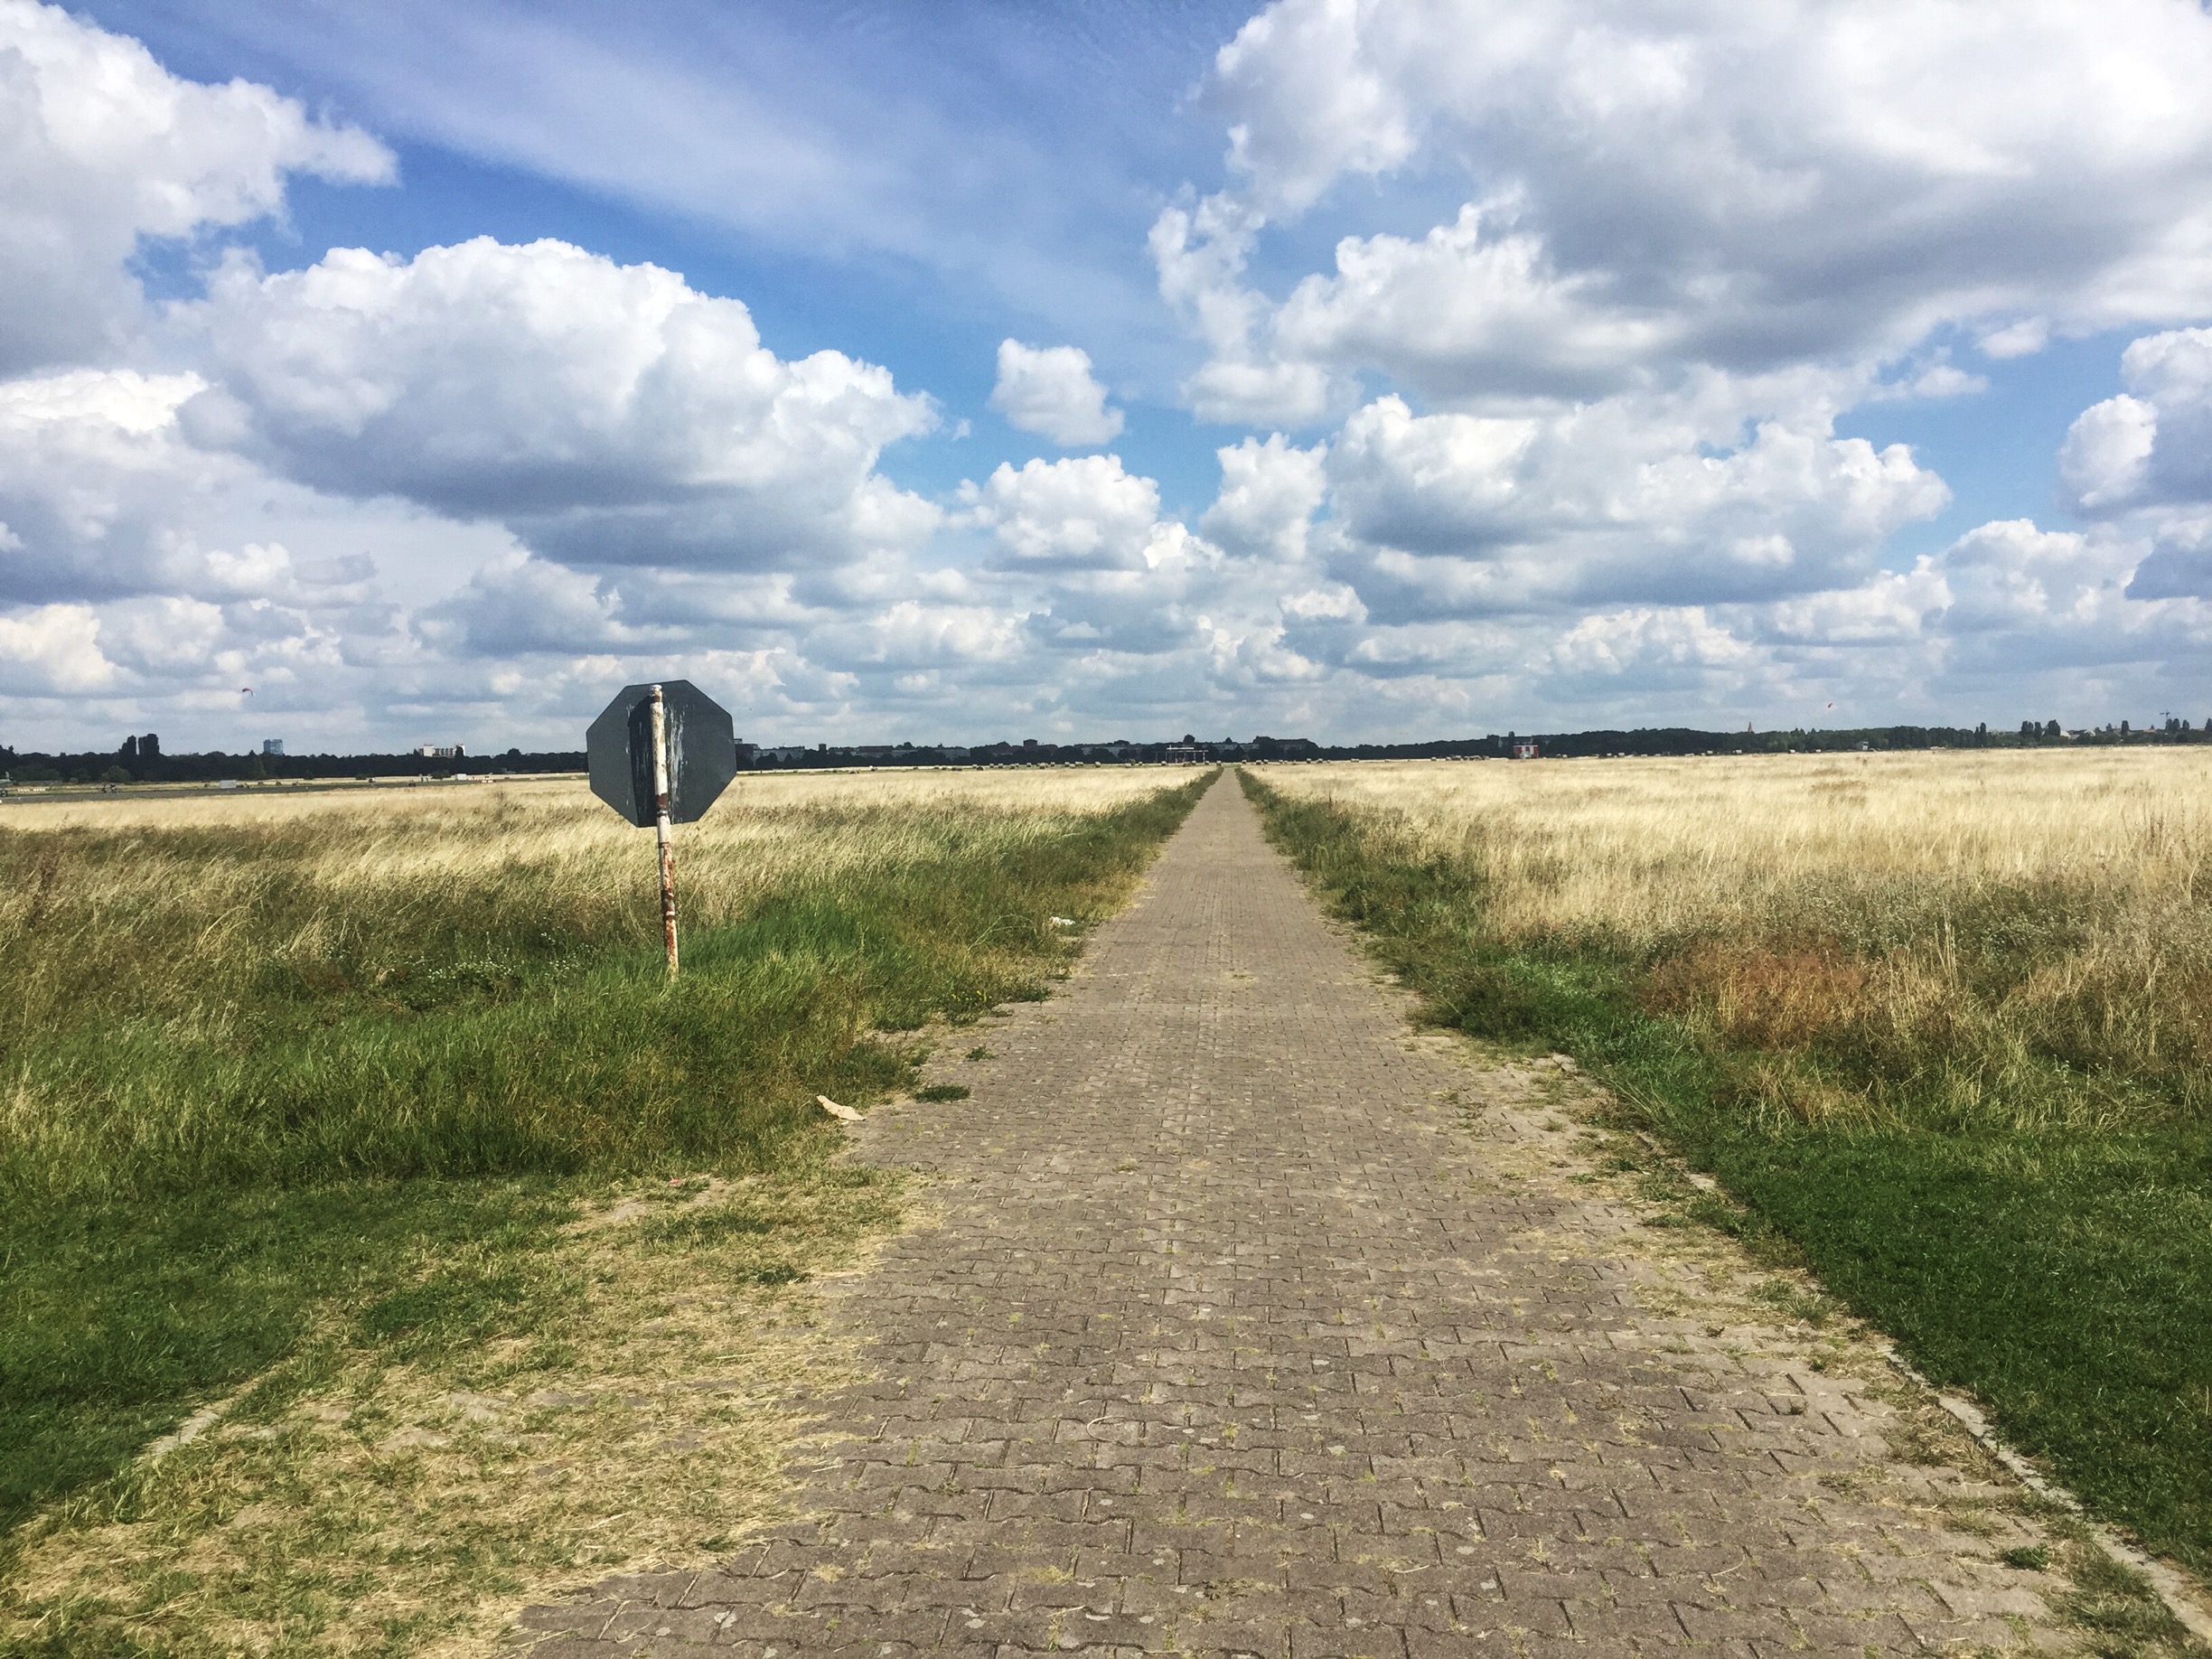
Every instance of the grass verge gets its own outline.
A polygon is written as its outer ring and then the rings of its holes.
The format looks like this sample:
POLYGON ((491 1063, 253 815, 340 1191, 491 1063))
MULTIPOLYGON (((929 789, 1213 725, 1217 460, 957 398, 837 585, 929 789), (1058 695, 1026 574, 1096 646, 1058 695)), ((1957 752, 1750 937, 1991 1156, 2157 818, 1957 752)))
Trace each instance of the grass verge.
MULTIPOLYGON (((1724 1026, 1668 1012, 1670 973, 1709 942, 1678 941, 1661 951, 1631 947, 1599 932, 1504 934, 1488 920, 1489 877, 1479 858, 1427 848, 1380 813, 1277 792, 1247 773, 1242 777, 1278 843, 1424 1002, 1429 1018, 1490 1039, 1568 1053, 1605 1079, 1626 1123, 1659 1133, 1742 1204, 1714 1205, 1711 1218, 1801 1259, 1940 1384, 1971 1389, 1989 1403, 2001 1429, 2104 1514, 2201 1573, 2212 1569, 2212 1134, 2190 1086, 2120 1114, 2005 1113, 2000 1079, 1983 1083, 1980 1111, 1955 1110, 1956 1078, 1917 1048, 1782 1047, 1729 1036, 1724 1026), (1823 1090, 1880 1101, 1879 1113, 1776 1111, 1776 1102, 1823 1090)), ((2122 1086, 2085 1066, 2075 1086, 2091 1094, 2122 1086)), ((2020 1087, 2052 1092, 2055 1060, 2047 1059, 2020 1087)))
MULTIPOLYGON (((839 1381, 838 1356, 815 1333, 815 1275, 845 1267, 899 1216, 902 1195, 895 1176, 817 1165, 728 1182, 703 1177, 594 1190, 540 1186, 508 1190, 504 1224, 452 1233, 345 1298, 324 1300, 307 1332, 246 1383, 195 1439, 62 1499, 16 1531, 0 1619, 0 1654, 53 1659, 266 1654, 408 1654, 478 1650, 525 1599, 635 1563, 700 1561, 770 1509, 776 1470, 811 1392, 839 1381)), ((486 1194, 473 1193, 464 1213, 483 1223, 486 1194)))

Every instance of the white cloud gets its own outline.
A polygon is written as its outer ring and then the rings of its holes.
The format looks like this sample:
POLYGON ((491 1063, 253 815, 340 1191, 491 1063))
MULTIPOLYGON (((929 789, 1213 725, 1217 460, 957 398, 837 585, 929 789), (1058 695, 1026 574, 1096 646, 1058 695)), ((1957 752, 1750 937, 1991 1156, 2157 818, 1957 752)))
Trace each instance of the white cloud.
POLYGON ((2058 455, 2059 475, 2071 491, 2076 506, 2091 510, 2129 503, 2142 490, 2158 431, 2158 411, 2152 403, 2123 394, 2092 407, 2074 421, 2058 455))
POLYGON ((1278 432, 1263 441, 1251 437, 1215 452, 1223 473, 1220 492, 1199 522, 1203 532, 1231 554, 1294 564, 1307 556, 1310 522, 1326 495, 1326 445, 1298 449, 1278 432))
POLYGON ((434 639, 456 627, 461 636, 450 642, 478 656, 505 658, 549 651, 574 655, 648 648, 669 636, 667 632, 627 626, 622 617, 621 597, 603 579, 518 552, 491 562, 473 574, 465 590, 433 610, 426 620, 434 639))
POLYGON ((1685 320, 1659 307, 1621 303, 1611 295, 1612 278, 1594 272, 1561 273, 1539 234, 1517 229, 1486 230, 1486 220, 1512 224, 1513 203, 1464 206, 1456 220, 1418 240, 1393 235, 1344 239, 1336 247, 1335 275, 1305 278, 1270 322, 1273 350, 1286 361, 1313 366, 1370 365, 1439 397, 1585 396, 1619 389, 1639 371, 1687 344, 1685 320))
POLYGON ((1757 620, 1757 632, 1765 637, 1809 646, 1853 648, 1877 644, 1913 643, 1933 630, 1953 601, 1950 587, 1933 559, 1922 559, 1911 572, 1878 572, 1858 587, 1832 589, 1774 604, 1757 620))
POLYGON ((1218 55, 1210 94, 1228 116, 1230 191, 1163 213, 1154 238, 1163 291, 1196 326, 1214 359, 1186 388, 1203 415, 1220 376, 1243 386, 1246 417, 1308 421, 1325 406, 1316 388, 1373 368, 1434 398, 1579 396, 1632 387, 1638 373, 1695 361, 1741 372, 1816 357, 1896 358, 1948 323, 1973 329, 1993 357, 2036 350, 2048 335, 2212 312, 2212 16, 2169 0, 1955 5, 1935 14, 1907 1, 1751 7, 1709 0, 1654 10, 1584 0, 1504 15, 1479 0, 1278 0, 1218 55), (1245 286, 1244 272, 1265 223, 1329 209, 1336 183, 1422 170, 1423 184, 1463 177, 1467 206, 1424 236, 1352 235, 1338 243, 1333 273, 1308 276, 1279 305, 1245 286))
POLYGON ((1002 342, 998 350, 998 378, 989 403, 1018 430, 1044 436, 1063 448, 1092 447, 1109 442, 1124 429, 1122 411, 1106 408, 1106 389, 1092 377, 1090 356, 1077 347, 1032 348, 1010 338, 1002 342))
POLYGON ((1717 675, 1739 677, 1757 665, 1755 648, 1710 620, 1701 607, 1642 607, 1586 616, 1561 636, 1550 653, 1551 672, 1569 680, 1598 679, 1619 681, 1644 691, 1703 688, 1717 675))
POLYGON ((1982 335, 1977 343, 1985 355, 2000 361, 2039 353, 2048 346, 2050 333, 2048 318, 2036 316, 1992 328, 1982 335))
POLYGON ((1878 451, 1861 438, 1837 439, 1811 423, 1759 422, 1749 434, 1711 426, 1691 402, 1618 398, 1544 417, 1416 416, 1402 399, 1388 396, 1366 406, 1347 421, 1327 461, 1337 523, 1348 542, 1340 568, 1372 610, 1398 618, 1631 600, 1705 603, 1776 596, 1856 581, 1871 566, 1884 540, 1900 526, 1940 510, 1949 492, 1900 445, 1878 451))
POLYGON ((625 267, 558 240, 516 247, 480 239, 403 259, 339 248, 306 270, 268 275, 234 256, 192 313, 212 342, 208 362, 220 385, 183 410, 188 427, 206 444, 245 446, 314 487, 355 497, 393 494, 457 517, 498 517, 539 552, 574 564, 736 567, 848 558, 868 546, 926 534, 935 512, 873 473, 880 449, 933 424, 929 400, 897 392, 887 371, 830 351, 786 362, 764 348, 744 305, 695 292, 676 274, 647 264, 625 267))
POLYGON ((1963 370, 1947 362, 1936 362, 1907 378, 1878 383, 1866 395, 1866 402, 1898 402, 1941 399, 1977 395, 1989 389, 1987 378, 1963 370))
POLYGON ((2129 391, 2091 407, 2075 420, 2058 454, 2059 473, 2077 508, 2104 515, 2133 510, 2158 512, 2212 502, 2212 327, 2169 331, 2138 339, 2122 355, 2122 374, 2129 391))
POLYGON ((1022 565, 1126 569, 1140 567, 1159 528, 1159 494, 1154 480, 1127 473, 1119 456, 1110 455, 1067 458, 1051 462, 1033 458, 1018 470, 1002 463, 981 485, 964 484, 961 492, 971 522, 992 530, 1003 552, 1022 565))
POLYGON ((1268 6, 1248 22, 1217 56, 1214 70, 1222 85, 1233 89, 1263 83, 1267 101, 1236 99, 1241 118, 1230 127, 1229 165, 1252 182, 1259 199, 1270 212, 1305 208, 1343 173, 1382 173, 1403 164, 1415 152, 1417 115, 1392 80, 1389 67, 1364 50, 1364 27, 1379 9, 1345 0, 1321 0, 1317 4, 1268 6))
MULTIPOLYGON (((1142 321, 1067 283, 1025 314, 1031 338, 1113 338, 1116 361, 1183 388, 1202 419, 1258 424, 1214 437, 1221 488, 1194 524, 1113 454, 976 462, 947 505, 891 482, 881 457, 934 421, 933 404, 845 352, 779 359, 743 304, 565 243, 466 242, 400 258, 342 248, 274 275, 224 247, 225 230, 281 210, 286 176, 388 174, 386 153, 264 88, 176 81, 136 47, 51 12, 0 0, 0 81, 48 100, 0 106, 0 257, 29 275, 0 300, 0 327, 89 357, 0 383, 0 705, 12 743, 97 721, 198 742, 452 738, 570 743, 612 685, 680 660, 761 738, 1246 730, 1388 735, 1671 720, 1973 717, 2023 697, 2073 719, 2202 687, 2212 655, 2212 349, 2192 323, 2212 309, 2212 121, 2198 107, 2203 16, 2123 0, 2094 22, 2040 0, 2023 8, 1623 6, 1603 0, 1510 14, 1461 0, 1286 0, 1243 30, 1191 108, 1225 116, 1229 189, 1170 195, 1151 239, 1159 291, 1204 347, 1195 364, 1149 355, 1142 321), (1898 570, 1890 539, 1945 504, 1945 484, 1906 448, 1836 436, 1845 409, 1984 390, 1948 353, 2001 361, 2127 318, 2158 318, 2125 358, 2126 395, 2082 416, 2059 470, 2095 522, 2085 530, 1994 522, 1898 570), (210 286, 145 328, 131 256, 160 238, 192 239, 153 260, 210 286)), ((734 146, 710 167, 785 192, 736 211, 841 258, 799 230, 901 196, 897 169, 856 182, 843 136, 800 124, 774 155, 734 146)), ((1082 350, 1004 342, 993 399, 1013 425, 1077 450, 1112 440, 1123 423, 1082 350)), ((500 136, 494 110, 446 117, 479 155, 566 155, 582 178, 597 138, 500 136)), ((852 245, 944 247, 918 197, 852 245)), ((530 28, 517 71, 550 85, 558 23, 530 28)), ((1036 293, 1058 250, 989 280, 1036 293)))
POLYGON ((2128 597, 2142 600, 2189 598, 2212 600, 2212 516, 2191 516, 2169 519, 2156 528, 2151 550, 2136 568, 2126 590, 2128 597))
POLYGON ((0 382, 0 519, 9 526, 13 540, 0 551, 0 601, 49 601, 129 595, 184 578, 196 549, 183 529, 193 503, 244 479, 252 470, 228 457, 203 455, 180 440, 175 411, 206 385, 196 374, 147 375, 127 370, 77 370, 50 377, 0 382))
POLYGON ((142 238, 183 238, 202 228, 237 226, 280 208, 287 173, 358 183, 388 182, 395 168, 389 151, 360 131, 312 119, 296 101, 243 80, 211 87, 180 79, 163 68, 138 42, 79 21, 61 9, 22 0, 0 0, 0 373, 90 360, 117 347, 138 321, 141 293, 127 265, 142 238))
MULTIPOLYGON (((155 683, 200 677, 211 669, 245 667, 246 655, 234 652, 224 661, 225 648, 239 643, 222 606, 179 595, 158 595, 105 607, 99 622, 100 635, 117 663, 155 683)), ((279 638, 288 637, 295 630, 286 627, 275 631, 279 638)), ((266 625, 252 632, 267 635, 266 625)))
POLYGON ((100 650, 98 619, 90 606, 81 605, 55 605, 0 613, 0 690, 14 696, 52 696, 98 690, 115 679, 116 669, 100 650))
POLYGON ((1268 307, 1261 295, 1242 282, 1251 247, 1265 218, 1225 195, 1214 195, 1190 208, 1172 207, 1162 211, 1148 237, 1162 296, 1192 326, 1209 349, 1209 361, 1182 383, 1183 393, 1199 419, 1227 423, 1264 422, 1300 425, 1317 419, 1328 407, 1329 374, 1322 366, 1287 361, 1267 350, 1268 307))

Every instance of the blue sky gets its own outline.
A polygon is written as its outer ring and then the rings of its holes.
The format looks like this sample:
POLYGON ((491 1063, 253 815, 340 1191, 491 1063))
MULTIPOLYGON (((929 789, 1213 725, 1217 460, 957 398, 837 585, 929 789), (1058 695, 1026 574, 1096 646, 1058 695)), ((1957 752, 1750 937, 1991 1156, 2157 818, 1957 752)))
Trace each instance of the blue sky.
POLYGON ((759 739, 1300 732, 1334 739, 1680 722, 1712 726, 2212 717, 2212 18, 2189 0, 1971 6, 1279 0, 1277 5, 661 5, 101 4, 73 11, 0 0, 0 743, 78 745, 159 728, 171 746, 568 744, 613 686, 678 671, 717 691, 759 739))

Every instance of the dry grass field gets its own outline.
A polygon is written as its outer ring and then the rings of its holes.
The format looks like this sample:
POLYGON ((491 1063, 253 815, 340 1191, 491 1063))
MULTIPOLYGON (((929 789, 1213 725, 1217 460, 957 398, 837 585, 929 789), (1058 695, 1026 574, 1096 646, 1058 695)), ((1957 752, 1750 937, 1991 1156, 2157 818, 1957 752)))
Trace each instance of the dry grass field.
POLYGON ((1487 1037, 1570 1052, 1607 1078, 1626 1124, 1661 1135, 1720 1179, 1739 1206, 1720 1218, 1809 1261, 1940 1381, 1980 1390, 2007 1430, 2107 1511, 2200 1569, 2212 1565, 2212 756, 2192 748, 1268 767, 1250 774, 1279 839, 1427 1000, 1432 1017, 1487 1037))
POLYGON ((1063 975, 1083 929, 1115 907, 1192 801, 1190 773, 1092 769, 744 777, 678 844, 686 970, 671 986, 661 963, 653 843, 567 781, 8 804, 0 814, 0 1654, 408 1653, 483 1634, 529 1589, 648 1553, 694 1558, 756 1507, 804 1364, 811 1276, 848 1266, 901 1211, 896 1181, 840 1167, 817 1091, 862 1107, 911 1083, 923 1046, 1063 975), (164 1454, 147 1449, 190 1422, 206 1430, 164 1454))
MULTIPOLYGON (((2202 1110, 2212 1051, 2212 753, 2176 750, 2043 751, 1277 768, 1262 774, 1291 794, 1389 819, 1403 857, 1440 858, 1482 871, 1485 927, 1503 941, 1592 940, 1665 966, 1649 998, 1739 1040, 1786 1049, 1845 1035, 1883 1045, 1923 1044, 1945 1072, 1951 1109, 2029 1122, 2049 1114, 2089 1125, 2163 1102, 2169 1087, 2202 1110), (2051 1073, 2054 1055, 2079 1064, 2051 1073)), ((1826 1089, 1800 1073, 1776 1104, 1806 1117, 1877 1115, 1904 1108, 1878 1089, 1826 1089)))

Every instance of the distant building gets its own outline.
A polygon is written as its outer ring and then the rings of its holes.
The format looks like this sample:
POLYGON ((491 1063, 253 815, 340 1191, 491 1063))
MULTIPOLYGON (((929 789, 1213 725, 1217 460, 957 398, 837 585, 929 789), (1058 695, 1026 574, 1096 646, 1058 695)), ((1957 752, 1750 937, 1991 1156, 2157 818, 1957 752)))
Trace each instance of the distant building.
POLYGON ((463 746, 457 745, 421 745, 415 751, 417 757, 426 759, 450 760, 463 758, 463 746))
POLYGON ((285 740, 281 738, 267 738, 262 742, 261 754, 269 756, 282 756, 285 753, 285 740))
POLYGON ((1177 744, 1171 744, 1166 746, 1166 761, 1171 764, 1204 764, 1212 757, 1208 745, 1187 742, 1177 744))
POLYGON ((1535 742, 1531 740, 1520 740, 1513 744, 1512 754, 1514 759, 1532 759, 1540 757, 1539 745, 1535 742))

